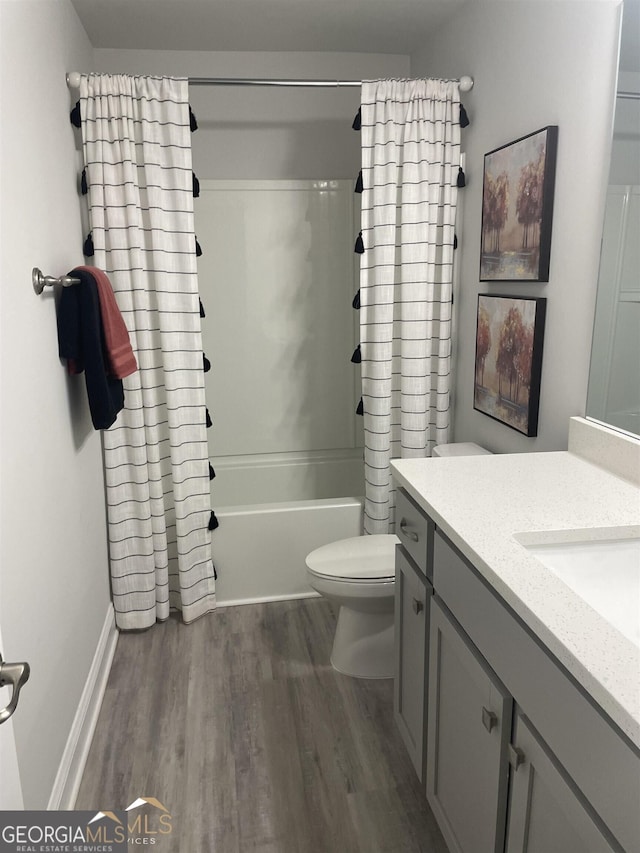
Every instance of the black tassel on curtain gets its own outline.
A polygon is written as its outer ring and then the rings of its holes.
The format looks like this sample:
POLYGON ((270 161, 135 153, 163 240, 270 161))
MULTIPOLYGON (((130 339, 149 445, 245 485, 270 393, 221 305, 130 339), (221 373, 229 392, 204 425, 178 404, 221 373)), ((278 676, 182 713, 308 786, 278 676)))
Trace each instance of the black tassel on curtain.
MULTIPOLYGON (((365 250, 364 242, 362 236, 362 231, 360 231, 356 239, 354 247, 354 252, 360 255, 364 254, 365 250)), ((354 187, 354 192, 358 194, 362 193, 364 188, 363 175, 362 169, 360 169, 354 187)), ((355 364, 361 364, 362 359, 361 350, 361 344, 358 343, 351 357, 351 362, 355 364)), ((357 131, 361 131, 361 107, 359 107, 356 115, 352 124, 352 128, 357 131)), ((361 306, 360 297, 360 289, 358 289, 353 299, 352 304, 353 309, 359 310, 361 306)), ((363 415, 363 402, 361 397, 356 409, 356 415, 363 415)))
MULTIPOLYGON (((461 128, 469 127, 470 121, 464 106, 461 102, 459 105, 459 123, 461 128)), ((461 166, 459 166, 456 182, 456 186, 460 189, 466 187, 466 176, 461 166)), ((458 247, 458 239, 456 234, 454 234, 453 243, 454 252, 458 247)))
MULTIPOLYGON (((215 511, 211 510, 208 524, 208 528, 211 532, 215 530, 220 526, 215 511)), ((200 183, 195 173, 192 173, 193 193, 194 198, 198 198, 200 194, 200 183)), ((195 132, 198 128, 197 120, 190 106, 189 107, 190 126, 191 132, 195 132)), ((206 373, 210 371, 211 367, 211 362, 203 351, 203 372, 206 373)), ((203 256, 203 250, 196 236, 195 238, 194 249, 197 258, 203 256)), ((205 413, 205 422, 208 429, 213 426, 213 420, 207 406, 205 413)), ((209 482, 215 478, 215 470, 209 461, 208 468, 208 476, 209 482)), ((201 319, 206 317, 205 310, 201 299, 199 299, 199 315, 201 319)), ((217 571, 214 563, 214 579, 217 579, 217 571)))

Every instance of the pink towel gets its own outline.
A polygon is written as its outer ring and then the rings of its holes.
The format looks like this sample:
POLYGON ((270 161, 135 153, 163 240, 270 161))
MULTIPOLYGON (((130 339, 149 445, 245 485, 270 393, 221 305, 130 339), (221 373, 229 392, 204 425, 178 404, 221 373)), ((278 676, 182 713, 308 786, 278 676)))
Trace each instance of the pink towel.
POLYGON ((111 284, 105 272, 95 267, 85 266, 76 267, 93 275, 96 282, 99 298, 108 367, 112 376, 121 379, 134 373, 138 368, 137 362, 131 346, 128 332, 115 298, 111 284))

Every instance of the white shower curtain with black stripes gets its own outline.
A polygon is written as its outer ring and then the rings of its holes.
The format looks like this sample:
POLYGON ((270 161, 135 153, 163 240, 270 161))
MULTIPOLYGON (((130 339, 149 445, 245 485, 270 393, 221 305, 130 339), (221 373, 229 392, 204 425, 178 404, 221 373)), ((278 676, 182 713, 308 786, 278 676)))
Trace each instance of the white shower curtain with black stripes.
POLYGON ((111 582, 117 624, 120 629, 142 629, 168 617, 170 609, 179 609, 186 623, 215 608, 214 568, 211 560, 210 501, 205 394, 196 261, 188 84, 186 80, 104 75, 81 76, 80 101, 83 152, 88 187, 89 221, 94 248, 94 264, 108 273, 130 337, 140 370, 124 380, 125 406, 114 425, 103 434, 111 582))
POLYGON ((391 458, 429 456, 435 444, 446 442, 449 434, 453 260, 457 188, 460 160, 459 87, 457 81, 425 80, 382 80, 362 83, 361 128, 363 192, 361 222, 364 248, 360 271, 360 331, 365 449, 365 533, 393 532, 395 503, 390 466, 391 458))

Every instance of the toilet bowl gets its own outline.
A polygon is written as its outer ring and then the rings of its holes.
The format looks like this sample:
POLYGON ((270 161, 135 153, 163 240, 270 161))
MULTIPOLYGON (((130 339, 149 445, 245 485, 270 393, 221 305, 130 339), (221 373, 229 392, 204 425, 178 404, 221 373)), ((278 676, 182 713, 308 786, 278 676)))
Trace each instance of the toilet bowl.
POLYGON ((339 606, 339 611, 331 656, 331 664, 339 673, 360 678, 391 678, 394 671, 394 632, 395 545, 400 542, 394 534, 356 536, 320 547, 309 554, 306 559, 308 579, 312 588, 339 606))
MULTIPOLYGON (((363 536, 337 541, 314 550, 306 558, 308 580, 313 589, 336 604, 339 610, 330 663, 339 673, 360 678, 391 678, 394 673, 394 617, 395 547, 400 541, 393 533, 363 536)), ((487 450, 474 443, 453 443, 436 446, 432 455, 439 457, 490 454, 487 450)))

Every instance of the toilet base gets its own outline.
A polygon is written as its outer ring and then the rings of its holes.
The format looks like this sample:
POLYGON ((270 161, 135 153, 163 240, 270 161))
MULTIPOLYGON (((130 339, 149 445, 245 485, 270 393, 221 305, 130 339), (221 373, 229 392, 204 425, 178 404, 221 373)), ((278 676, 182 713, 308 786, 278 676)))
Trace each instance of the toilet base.
POLYGON ((392 678, 394 673, 394 611, 379 613, 368 613, 357 611, 342 605, 339 612, 331 657, 332 667, 342 674, 358 678, 392 678))

